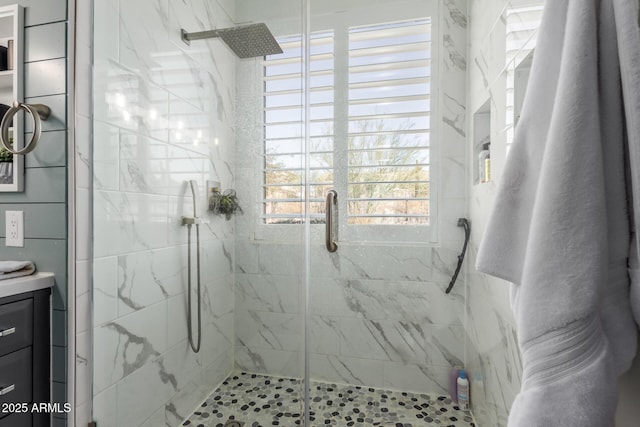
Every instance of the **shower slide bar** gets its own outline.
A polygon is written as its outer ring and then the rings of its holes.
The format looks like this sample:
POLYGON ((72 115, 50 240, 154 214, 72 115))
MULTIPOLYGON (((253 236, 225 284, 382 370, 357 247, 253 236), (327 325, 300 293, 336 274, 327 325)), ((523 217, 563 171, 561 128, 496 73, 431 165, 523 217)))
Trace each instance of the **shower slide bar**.
POLYGON ((201 286, 200 251, 200 241, 199 226, 202 221, 198 216, 197 196, 198 197, 197 183, 195 180, 188 181, 191 190, 193 199, 193 217, 182 217, 182 225, 186 225, 188 229, 188 239, 187 276, 188 287, 187 291, 188 295, 187 317, 188 335, 189 343, 194 353, 198 353, 201 346, 202 329, 201 322, 201 286), (191 250, 191 227, 195 224, 196 228, 196 259, 197 303, 197 340, 195 344, 194 341, 192 326, 192 305, 191 250))
POLYGON ((40 140, 42 131, 41 120, 47 120, 52 112, 48 106, 41 104, 30 104, 20 103, 14 99, 12 107, 7 110, 0 124, 0 143, 2 147, 12 154, 17 155, 24 155, 34 150, 40 140), (33 133, 30 141, 21 149, 15 149, 10 145, 9 131, 14 117, 21 109, 30 115, 33 123, 33 133))
POLYGON ((326 198, 326 208, 325 213, 326 217, 325 224, 325 233, 326 247, 328 252, 332 253, 337 251, 338 246, 334 239, 333 233, 334 225, 333 220, 334 216, 333 211, 334 206, 336 205, 338 196, 336 190, 328 190, 326 198))

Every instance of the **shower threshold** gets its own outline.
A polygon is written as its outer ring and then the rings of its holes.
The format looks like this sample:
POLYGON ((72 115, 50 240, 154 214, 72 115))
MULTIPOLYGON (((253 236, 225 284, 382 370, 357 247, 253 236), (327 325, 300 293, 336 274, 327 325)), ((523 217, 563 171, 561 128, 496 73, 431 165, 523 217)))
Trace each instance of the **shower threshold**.
MULTIPOLYGON (((312 381, 310 393, 310 414, 311 426, 363 427, 367 426, 400 427, 438 426, 443 427, 475 427, 470 412, 461 410, 448 396, 432 395, 312 381)), ((243 372, 233 372, 223 382, 182 425, 193 427, 263 427, 274 426, 293 427, 302 425, 302 383, 299 379, 275 377, 243 372)))

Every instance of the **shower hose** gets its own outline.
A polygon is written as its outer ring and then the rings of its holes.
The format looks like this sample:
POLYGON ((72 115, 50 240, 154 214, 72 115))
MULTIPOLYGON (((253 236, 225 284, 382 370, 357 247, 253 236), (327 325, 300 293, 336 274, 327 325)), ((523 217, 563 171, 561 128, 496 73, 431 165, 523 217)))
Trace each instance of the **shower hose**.
POLYGON ((187 224, 188 230, 188 270, 187 276, 188 282, 188 333, 189 343, 192 349, 195 353, 199 352, 201 344, 201 336, 202 332, 201 323, 201 290, 200 267, 200 249, 199 224, 196 222, 196 262, 197 284, 197 342, 195 345, 194 343, 192 327, 192 295, 191 264, 191 230, 192 224, 187 224))

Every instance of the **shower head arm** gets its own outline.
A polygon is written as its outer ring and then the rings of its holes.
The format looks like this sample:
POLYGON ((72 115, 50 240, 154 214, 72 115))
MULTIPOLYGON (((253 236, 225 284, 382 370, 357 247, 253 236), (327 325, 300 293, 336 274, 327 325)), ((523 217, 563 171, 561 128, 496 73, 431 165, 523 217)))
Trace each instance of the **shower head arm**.
POLYGON ((218 30, 212 30, 196 32, 188 32, 181 28, 181 37, 184 42, 189 45, 192 40, 199 40, 219 37, 218 30))

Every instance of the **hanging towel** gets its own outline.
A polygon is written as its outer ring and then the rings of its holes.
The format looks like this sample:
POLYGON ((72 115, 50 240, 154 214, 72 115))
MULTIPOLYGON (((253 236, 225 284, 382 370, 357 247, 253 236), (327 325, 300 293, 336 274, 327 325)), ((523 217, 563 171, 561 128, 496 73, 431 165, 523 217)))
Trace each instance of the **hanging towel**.
MULTIPOLYGON (((478 253, 476 269, 512 282, 512 300, 523 364, 522 387, 512 406, 509 417, 509 427, 606 427, 611 425, 616 409, 618 376, 628 369, 636 353, 637 331, 632 314, 627 267, 632 223, 628 207, 625 168, 625 116, 624 101, 639 94, 623 92, 619 57, 624 60, 622 49, 638 50, 640 44, 618 43, 616 25, 630 25, 630 21, 616 22, 613 7, 628 6, 638 0, 622 0, 614 5, 614 0, 554 0, 546 2, 522 113, 497 194, 495 206, 478 253)), ((622 34, 629 28, 617 28, 622 34)))
POLYGON ((619 46, 622 83, 623 88, 629 157, 629 177, 628 181, 629 193, 633 201, 633 220, 631 224, 635 224, 632 236, 632 255, 630 256, 631 296, 632 307, 636 322, 640 325, 640 263, 638 259, 640 242, 635 231, 640 223, 640 1, 614 0, 614 6, 619 46))
POLYGON ((17 277, 30 275, 35 272, 35 264, 30 261, 0 261, 0 280, 8 279, 17 277))

